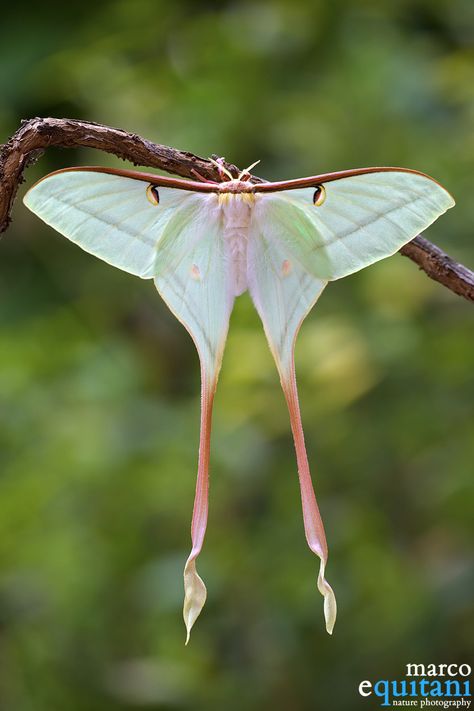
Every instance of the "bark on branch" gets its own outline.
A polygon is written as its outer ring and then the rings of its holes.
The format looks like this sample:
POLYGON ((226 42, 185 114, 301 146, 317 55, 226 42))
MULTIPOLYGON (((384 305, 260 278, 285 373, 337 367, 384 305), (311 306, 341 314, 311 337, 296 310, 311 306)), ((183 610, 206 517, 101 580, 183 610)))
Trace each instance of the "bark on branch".
MULTIPOLYGON (((219 174, 214 164, 189 152, 181 151, 147 141, 136 134, 131 134, 126 131, 91 122, 69 119, 45 118, 35 118, 25 121, 5 145, 0 147, 0 234, 9 226, 12 206, 25 169, 39 158, 48 147, 53 146, 64 148, 88 147, 113 154, 136 165, 158 168, 182 177, 195 178, 194 170, 207 179, 220 180, 219 174)), ((400 250, 401 254, 410 258, 431 278, 470 301, 474 301, 474 272, 455 261, 437 247, 422 237, 418 236, 400 250)), ((233 164, 223 163, 235 177, 240 170, 233 164)), ((253 176, 254 180, 260 182, 260 178, 253 176)))

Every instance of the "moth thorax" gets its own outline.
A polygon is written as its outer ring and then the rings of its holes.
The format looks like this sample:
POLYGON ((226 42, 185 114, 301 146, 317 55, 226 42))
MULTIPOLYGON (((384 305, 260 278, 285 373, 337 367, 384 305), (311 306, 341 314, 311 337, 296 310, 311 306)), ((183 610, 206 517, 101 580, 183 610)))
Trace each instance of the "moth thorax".
POLYGON ((255 199, 254 195, 247 193, 221 193, 219 196, 219 205, 222 211, 223 217, 224 231, 239 229, 247 229, 250 222, 251 208, 255 199))
POLYGON ((252 194, 254 190, 254 185, 246 181, 235 179, 228 181, 224 182, 219 185, 219 194, 252 194))
POLYGON ((250 207, 255 203, 255 194, 250 192, 220 192, 218 195, 218 202, 219 206, 223 207, 228 206, 232 206, 239 203, 246 205, 250 207))

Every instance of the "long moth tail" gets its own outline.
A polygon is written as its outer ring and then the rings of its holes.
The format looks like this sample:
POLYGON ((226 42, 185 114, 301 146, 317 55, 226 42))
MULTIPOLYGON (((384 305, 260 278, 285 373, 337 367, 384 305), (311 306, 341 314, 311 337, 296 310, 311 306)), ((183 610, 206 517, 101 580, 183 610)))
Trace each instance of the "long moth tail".
POLYGON ((189 642, 191 630, 205 603, 207 595, 206 586, 196 570, 196 560, 202 548, 207 525, 208 513, 209 467, 211 426, 213 401, 216 383, 208 380, 204 372, 201 373, 201 409, 200 438, 197 479, 191 528, 192 549, 184 567, 184 584, 185 596, 183 610, 183 616, 186 628, 186 646, 189 642))
POLYGON ((305 444, 299 404, 294 365, 293 359, 291 365, 285 374, 280 371, 282 386, 287 402, 296 455, 301 496, 305 535, 309 547, 320 559, 320 566, 317 583, 318 589, 324 598, 324 613, 327 633, 332 634, 336 619, 337 611, 336 599, 333 591, 325 577, 325 569, 328 557, 328 551, 324 527, 317 503, 312 481, 305 444))

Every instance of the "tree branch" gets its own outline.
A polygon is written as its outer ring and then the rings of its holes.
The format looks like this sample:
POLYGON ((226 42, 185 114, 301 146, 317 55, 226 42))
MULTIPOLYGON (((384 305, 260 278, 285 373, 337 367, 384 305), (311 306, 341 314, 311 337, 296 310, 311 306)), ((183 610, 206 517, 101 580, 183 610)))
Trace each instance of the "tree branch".
POLYGON ((400 249, 400 253, 413 261, 432 279, 438 282, 457 294, 470 301, 474 301, 474 272, 451 258, 438 247, 419 235, 400 249))
MULTIPOLYGON (((118 129, 91 122, 69 119, 35 118, 23 122, 18 130, 0 150, 0 234, 6 230, 11 220, 10 216, 13 203, 19 186, 23 181, 23 171, 43 154, 46 148, 53 146, 65 148, 87 147, 113 154, 136 165, 158 168, 182 177, 195 178, 194 170, 210 180, 221 180, 216 167, 212 162, 193 154, 150 142, 137 135, 118 129)), ((431 278, 470 301, 474 301, 474 273, 448 256, 440 249, 422 237, 418 236, 400 250, 401 254, 410 258, 431 278)), ((236 177, 240 170, 233 164, 224 163, 225 167, 236 177)), ((252 175, 254 182, 260 182, 261 178, 252 175)))

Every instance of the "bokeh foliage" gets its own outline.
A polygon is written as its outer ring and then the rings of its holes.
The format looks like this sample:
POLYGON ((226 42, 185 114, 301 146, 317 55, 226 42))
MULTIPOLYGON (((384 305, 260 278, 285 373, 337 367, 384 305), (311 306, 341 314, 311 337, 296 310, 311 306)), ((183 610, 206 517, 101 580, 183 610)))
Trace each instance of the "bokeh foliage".
MULTIPOLYGON (((472 654, 473 372, 473 309, 397 256, 329 287, 302 330, 296 355, 306 436, 330 546, 328 576, 338 595, 339 615, 333 639, 324 632, 321 599, 315 588, 316 560, 305 547, 292 444, 283 399, 259 322, 247 296, 240 299, 235 310, 217 398, 213 439, 210 523, 200 568, 209 588, 209 601, 186 649, 182 619, 182 568, 187 555, 197 452, 199 400, 198 363, 190 338, 169 314, 151 285, 105 266, 45 228, 19 204, 0 251, 0 706, 11 711, 98 711, 138 709, 367 709, 376 703, 357 694, 361 679, 402 678, 407 662, 466 662, 472 654)), ((427 237, 472 267, 474 116, 474 4, 469 0, 411 0, 214 2, 121 0, 107 2, 11 4, 3 8, 0 29, 0 136, 5 140, 22 119, 37 115, 70 116, 117 125, 159 142, 206 155, 219 153, 242 167, 261 157, 260 174, 275 179, 372 164, 404 165, 432 173, 452 191, 459 204, 430 229, 427 237)), ((114 158, 90 152, 51 151, 27 173, 27 183, 52 169, 80 163, 119 164, 114 158)))

